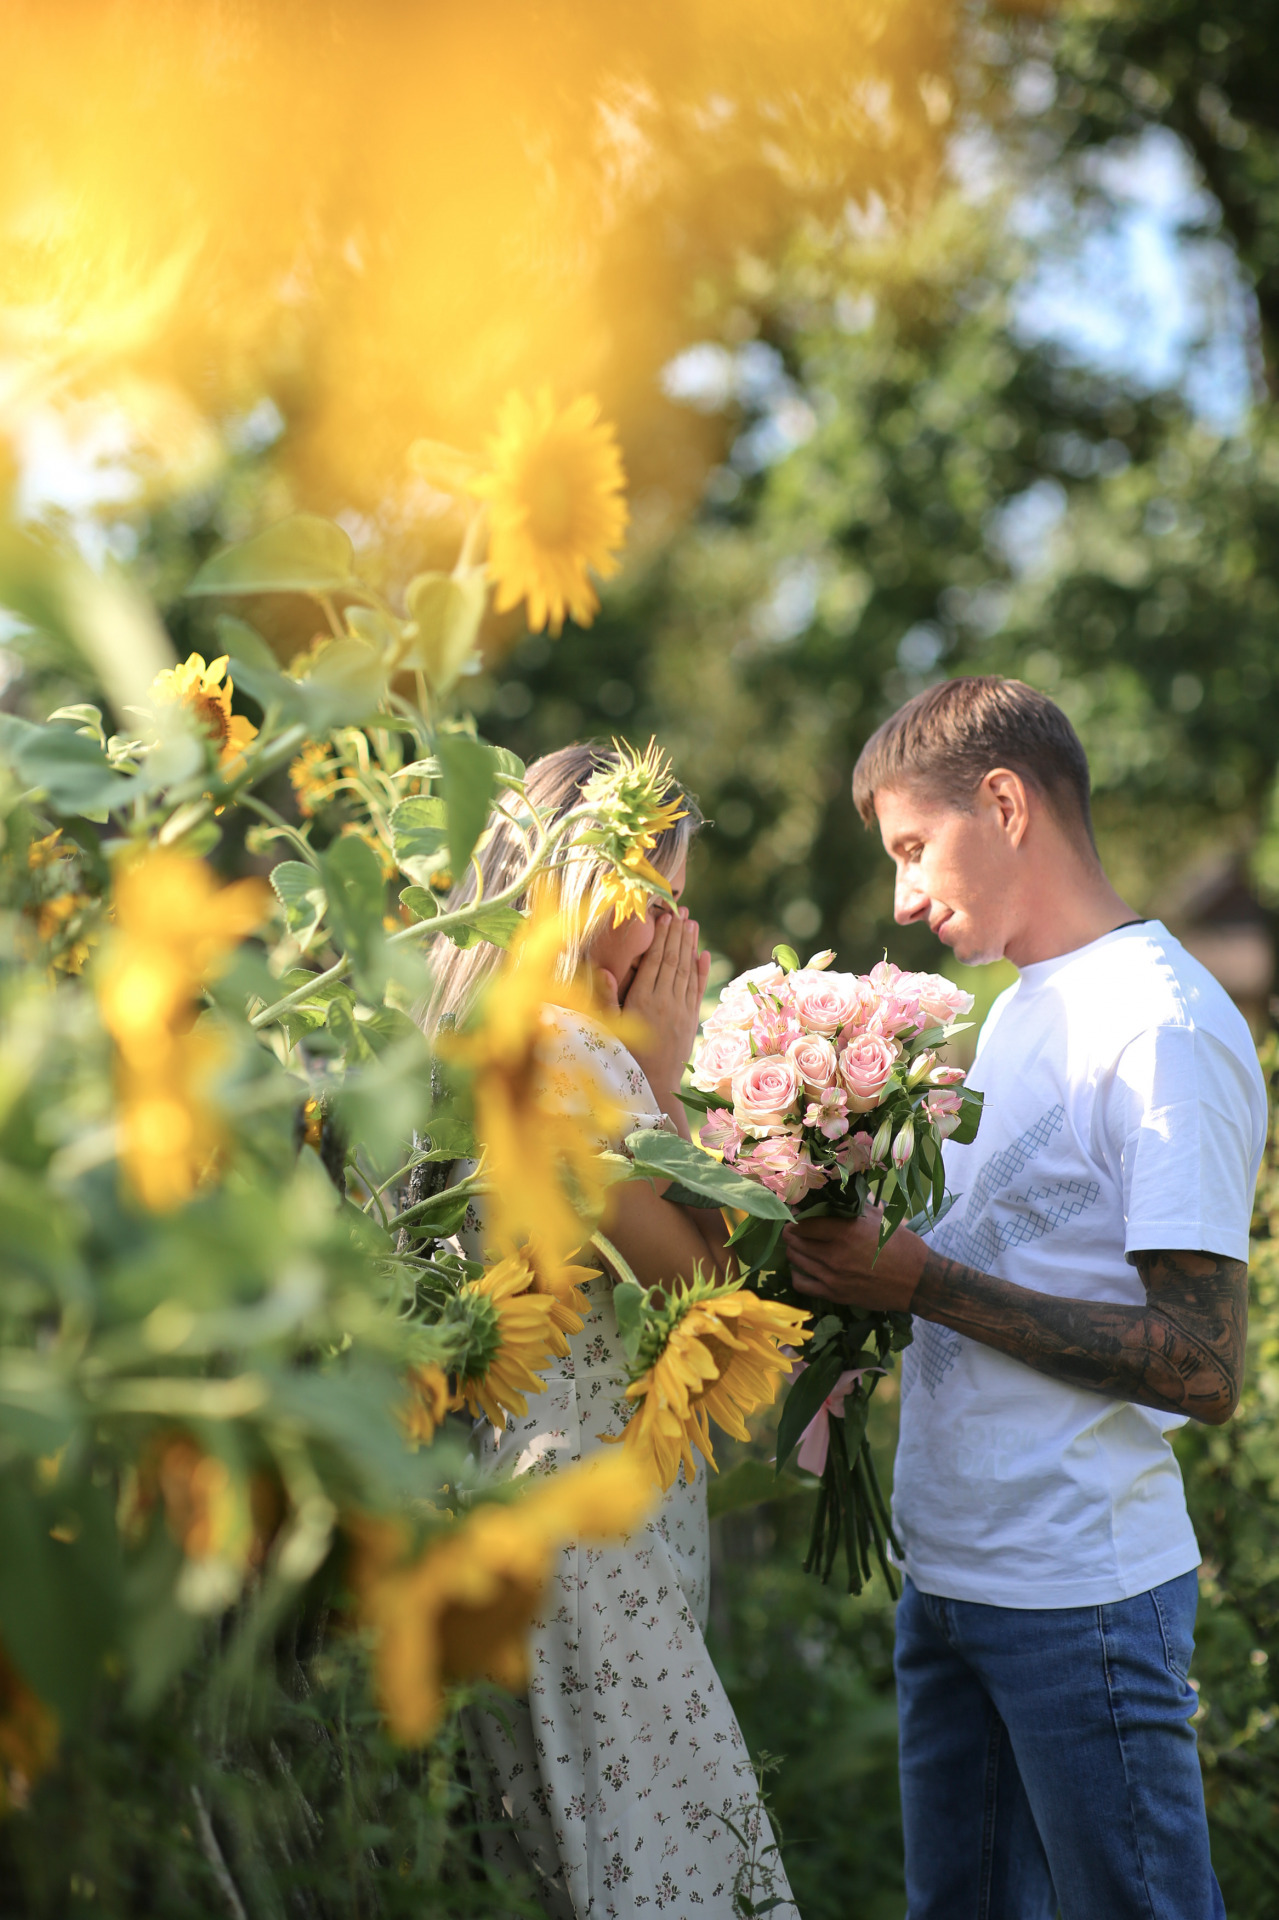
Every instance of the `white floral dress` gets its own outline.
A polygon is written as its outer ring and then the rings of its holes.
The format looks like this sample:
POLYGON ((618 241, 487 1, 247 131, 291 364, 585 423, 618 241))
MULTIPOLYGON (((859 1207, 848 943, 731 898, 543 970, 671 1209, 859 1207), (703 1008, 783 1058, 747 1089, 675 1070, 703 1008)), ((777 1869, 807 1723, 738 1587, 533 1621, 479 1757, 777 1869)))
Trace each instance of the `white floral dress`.
MULTIPOLYGON (((689 1487, 680 1474, 655 1518, 621 1547, 565 1549, 530 1637, 532 1674, 527 1697, 502 1702, 501 1715, 472 1708, 464 1718, 467 1750, 487 1858, 500 1869, 530 1875, 551 1920, 619 1920, 636 1915, 733 1920, 735 1892, 757 1901, 779 1895, 778 1920, 795 1913, 742 1736, 703 1639, 708 1603, 709 1541, 704 1463, 689 1487), (751 1840, 752 1863, 726 1821, 751 1840)), ((487 1430, 490 1456, 517 1474, 548 1473, 594 1450, 626 1424, 625 1365, 607 1276, 589 1286, 590 1315, 528 1409, 498 1440, 487 1430)), ((610 1100, 626 1111, 622 1133, 662 1120, 648 1081, 631 1054, 594 1022, 560 1009, 548 1009, 547 1090, 556 1103, 579 1104, 582 1064, 589 1064, 610 1100)))

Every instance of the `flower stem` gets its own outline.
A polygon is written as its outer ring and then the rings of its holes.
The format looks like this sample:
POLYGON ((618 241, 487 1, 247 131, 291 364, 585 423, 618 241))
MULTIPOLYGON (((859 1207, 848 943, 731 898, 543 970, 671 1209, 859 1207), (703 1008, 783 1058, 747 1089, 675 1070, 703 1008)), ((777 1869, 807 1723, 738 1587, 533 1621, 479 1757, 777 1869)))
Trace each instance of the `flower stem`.
POLYGON ((274 809, 254 794, 247 792, 239 797, 237 804, 247 807, 258 814, 272 826, 276 834, 289 840, 296 846, 307 864, 319 872, 319 859, 301 833, 289 823, 274 809))
POLYGON ((617 1271, 621 1279, 637 1286, 641 1285, 633 1270, 625 1258, 610 1240, 600 1232, 596 1231, 591 1236, 591 1243, 617 1271))
POLYGON ((251 1016, 249 1024, 255 1029, 260 1029, 281 1014, 302 1003, 319 988, 340 978, 350 964, 348 956, 344 955, 325 971, 309 977, 306 982, 270 1006, 251 1016))

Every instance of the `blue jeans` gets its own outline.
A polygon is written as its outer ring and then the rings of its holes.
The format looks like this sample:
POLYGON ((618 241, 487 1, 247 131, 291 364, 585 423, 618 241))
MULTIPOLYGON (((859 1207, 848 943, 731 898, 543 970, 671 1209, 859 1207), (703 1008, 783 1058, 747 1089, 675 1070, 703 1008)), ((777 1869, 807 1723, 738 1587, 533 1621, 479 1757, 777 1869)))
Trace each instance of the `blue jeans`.
POLYGON ((1198 1702, 1189 1682, 1198 1579, 1192 1571, 1146 1593, 1104 1606, 1024 1611, 921 1594, 908 1579, 898 1608, 895 1657, 901 1728, 900 1768, 909 1920, 1055 1920, 1120 1920, 1224 1920, 1225 1907, 1212 1869, 1195 1734, 1188 1721, 1198 1702))

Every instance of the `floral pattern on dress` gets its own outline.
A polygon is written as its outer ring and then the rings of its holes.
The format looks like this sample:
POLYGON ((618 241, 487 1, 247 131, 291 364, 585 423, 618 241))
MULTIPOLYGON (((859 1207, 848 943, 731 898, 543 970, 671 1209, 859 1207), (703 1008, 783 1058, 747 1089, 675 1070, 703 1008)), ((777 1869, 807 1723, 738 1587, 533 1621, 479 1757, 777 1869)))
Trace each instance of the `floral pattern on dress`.
MULTIPOLYGON (((620 1920, 667 1913, 674 1920, 734 1920, 735 1894, 778 1899, 777 1920, 795 1912, 735 1715, 703 1640, 709 1597, 709 1540, 704 1463, 689 1486, 680 1474, 654 1519, 621 1547, 564 1549, 530 1637, 531 1679, 527 1696, 502 1702, 500 1713, 472 1707, 463 1717, 467 1749, 486 1855, 498 1870, 532 1877, 549 1920, 620 1920), (746 1852, 726 1822, 752 1838, 764 1865, 751 1886, 746 1852)), ((547 1390, 499 1437, 485 1427, 487 1456, 503 1471, 546 1474, 597 1449, 629 1418, 625 1365, 608 1276, 598 1276, 585 1290, 590 1309, 582 1330, 547 1376, 547 1390)), ((663 1123, 658 1103, 635 1058, 601 1027, 574 1013, 547 1008, 547 1096, 582 1111, 582 1067, 597 1075, 605 1100, 624 1110, 622 1133, 663 1123)), ((600 1130, 599 1147, 618 1145, 600 1130)))

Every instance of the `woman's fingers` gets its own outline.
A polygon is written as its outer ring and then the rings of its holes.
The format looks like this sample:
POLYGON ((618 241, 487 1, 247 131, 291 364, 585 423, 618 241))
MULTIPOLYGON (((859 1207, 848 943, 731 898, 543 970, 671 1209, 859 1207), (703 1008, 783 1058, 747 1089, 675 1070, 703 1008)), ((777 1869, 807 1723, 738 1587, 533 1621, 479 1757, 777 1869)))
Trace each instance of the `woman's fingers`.
POLYGON ((601 1002, 607 1011, 615 1013, 620 1010, 617 979, 607 968, 595 968, 594 972, 596 985, 601 1002))
POLYGON ((651 989, 657 980, 665 957, 671 923, 669 916, 662 914, 656 920, 653 940, 641 960, 636 978, 644 977, 647 986, 651 989))
MULTIPOLYGON (((678 964, 680 942, 682 937, 683 920, 673 913, 663 913, 658 922, 663 938, 662 950, 658 964, 658 991, 667 997, 671 995, 678 964)), ((658 944, 655 937, 654 948, 658 944)))
POLYGON ((671 964, 671 992, 677 1002, 686 1001, 697 936, 695 924, 683 916, 677 924, 672 938, 668 942, 671 964))

